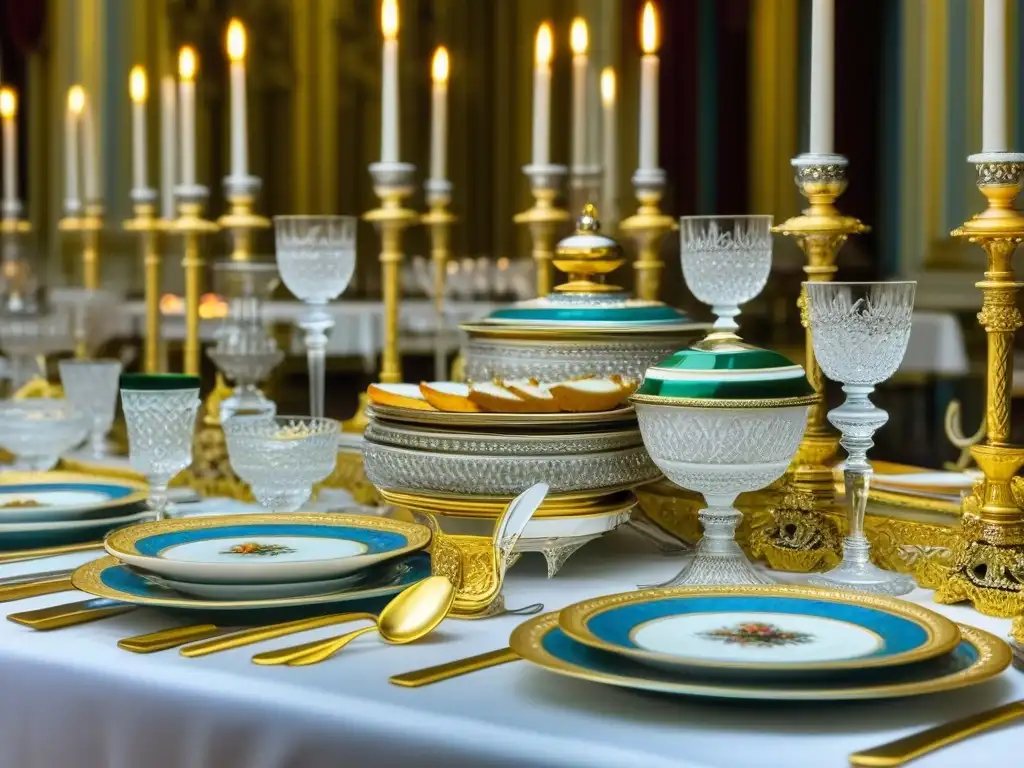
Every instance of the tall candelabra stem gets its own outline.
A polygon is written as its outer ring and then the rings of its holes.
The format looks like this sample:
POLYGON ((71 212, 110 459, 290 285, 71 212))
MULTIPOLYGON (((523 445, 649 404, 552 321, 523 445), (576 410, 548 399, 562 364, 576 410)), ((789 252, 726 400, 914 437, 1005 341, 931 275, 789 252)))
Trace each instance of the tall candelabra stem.
POLYGON ((2 251, 0 267, 6 292, 0 311, 14 313, 30 311, 36 306, 36 298, 34 294, 34 280, 29 262, 21 255, 21 238, 31 231, 31 223, 20 218, 22 206, 17 202, 4 205, 0 219, 0 247, 2 251))
POLYGON ((636 276, 636 296, 642 300, 656 301, 660 292, 661 278, 664 265, 660 255, 661 247, 667 234, 678 229, 676 219, 661 212, 660 207, 665 181, 664 171, 660 169, 640 169, 634 174, 633 181, 635 192, 639 205, 636 213, 621 222, 620 229, 635 241, 637 249, 637 257, 634 265, 636 276))
MULTIPOLYGON (((103 206, 98 203, 87 203, 82 213, 65 217, 59 222, 58 227, 60 231, 79 234, 81 239, 82 286, 89 293, 98 290, 100 270, 99 255, 99 234, 103 226, 103 206)), ((83 327, 85 320, 80 316, 76 322, 76 357, 83 359, 88 357, 87 330, 83 327)), ((81 310, 83 314, 87 311, 84 305, 81 310)))
POLYGON ((182 235, 184 242, 182 266, 185 274, 185 336, 183 369, 186 374, 199 375, 201 368, 200 318, 199 313, 204 262, 201 255, 200 236, 217 231, 217 224, 202 218, 203 207, 208 191, 203 187, 190 187, 180 187, 176 190, 178 218, 169 225, 172 231, 182 235))
POLYGON ((216 221, 221 229, 230 232, 232 247, 230 259, 237 262, 247 262, 252 260, 255 230, 270 229, 271 223, 269 219, 254 213, 255 198, 261 183, 259 178, 252 176, 233 177, 229 176, 224 181, 225 192, 229 206, 229 211, 216 221))
POLYGON ((145 373, 157 373, 162 369, 161 354, 161 339, 162 333, 160 307, 160 272, 161 260, 157 244, 158 233, 163 223, 156 218, 156 191, 151 189, 132 190, 133 218, 124 223, 124 230, 138 234, 140 254, 144 272, 145 336, 144 340, 143 363, 145 373))
POLYGON ((560 165, 527 165, 522 170, 529 180, 534 203, 531 208, 516 215, 513 221, 528 228, 532 241, 532 257, 535 263, 537 295, 541 297, 547 296, 553 289, 552 263, 554 255, 555 244, 559 231, 570 219, 568 211, 558 207, 557 202, 567 174, 567 167, 560 165))
POLYGON ((433 291, 436 325, 435 379, 440 380, 447 378, 445 370, 445 351, 443 345, 443 334, 445 330, 445 301, 447 264, 451 256, 450 247, 451 227, 457 218, 447 209, 450 203, 451 185, 449 181, 431 179, 425 184, 429 211, 421 217, 421 223, 427 227, 430 239, 434 284, 433 291))

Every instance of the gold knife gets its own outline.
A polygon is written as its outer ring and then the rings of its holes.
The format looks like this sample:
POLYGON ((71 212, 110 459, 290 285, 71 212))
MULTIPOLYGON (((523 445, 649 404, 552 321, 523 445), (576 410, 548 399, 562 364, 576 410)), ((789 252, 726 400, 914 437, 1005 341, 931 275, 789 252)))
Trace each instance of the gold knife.
POLYGON ((481 654, 430 667, 393 676, 388 680, 393 684, 404 687, 419 687, 439 682, 476 671, 486 669, 506 663, 519 660, 519 656, 509 648, 502 648, 481 654))
POLYGON ((180 653, 184 656, 192 658, 232 649, 295 633, 334 625, 360 619, 376 619, 375 614, 363 613, 341 613, 292 621, 235 632, 227 636, 193 644, 181 649, 180 653))
POLYGON ((36 630, 44 631, 82 624, 135 610, 136 606, 104 598, 96 598, 87 600, 53 606, 48 608, 11 614, 7 616, 9 620, 36 630))
POLYGON ((8 563, 25 561, 96 549, 102 549, 104 544, 100 541, 73 544, 31 549, 15 550, 0 553, 0 563, 8 563))
POLYGON ((11 583, 0 586, 0 602, 8 602, 38 596, 72 590, 70 571, 39 575, 35 578, 18 583, 11 583))
POLYGON ((932 751, 1024 716, 1024 700, 1020 700, 931 728, 877 747, 850 755, 849 760, 851 765, 866 768, 890 768, 903 765, 932 751))
POLYGON ((230 627, 222 627, 211 624, 200 624, 168 629, 121 639, 117 644, 121 649, 137 653, 151 653, 177 647, 193 642, 208 639, 233 632, 236 628, 230 627))

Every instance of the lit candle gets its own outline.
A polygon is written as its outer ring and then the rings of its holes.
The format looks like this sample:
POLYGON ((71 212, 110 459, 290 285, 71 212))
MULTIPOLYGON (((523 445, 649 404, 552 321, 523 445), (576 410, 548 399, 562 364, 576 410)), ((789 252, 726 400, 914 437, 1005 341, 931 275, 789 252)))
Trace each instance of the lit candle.
POLYGON ((78 124, 85 105, 85 94, 81 86, 75 85, 68 90, 68 106, 65 118, 65 152, 66 168, 65 191, 65 205, 68 215, 76 215, 82 206, 79 194, 78 165, 78 124))
POLYGON ((658 25, 653 3, 647 2, 643 8, 641 27, 641 45, 644 54, 641 61, 639 170, 658 169, 658 97, 659 59, 657 55, 658 45, 658 25))
POLYGON ((535 51, 532 147, 532 164, 537 165, 547 165, 549 161, 550 128, 551 64, 553 50, 553 42, 550 26, 544 22, 539 28, 536 36, 535 51))
POLYGON ((811 34, 811 55, 810 128, 809 151, 813 154, 831 154, 834 150, 834 0, 813 0, 811 34))
POLYGON ((587 148, 586 144, 587 126, 587 97, 589 61, 587 53, 588 45, 588 30, 586 22, 581 18, 575 18, 571 25, 570 44, 573 53, 572 65, 572 166, 575 170, 584 167, 587 163, 587 148))
POLYGON ((195 52, 190 46, 183 46, 179 53, 179 91, 180 113, 181 171, 181 184, 185 186, 193 186, 196 182, 196 134, 195 111, 195 78, 197 70, 197 57, 195 52))
POLYGON ((397 0, 382 0, 381 25, 383 37, 382 88, 382 124, 381 161, 387 163, 399 162, 398 85, 398 42, 397 37, 399 22, 397 0))
POLYGON ((174 188, 177 177, 177 166, 176 87, 174 76, 168 75, 161 79, 161 211, 163 219, 169 221, 175 218, 174 188))
POLYGON ((227 35, 227 51, 230 62, 231 133, 231 176, 236 177, 247 177, 247 122, 245 57, 246 51, 246 33, 243 25, 238 19, 232 19, 228 26, 227 35))
POLYGON ((145 68, 136 65, 131 71, 129 81, 129 90, 132 107, 133 186, 137 191, 147 188, 146 155, 146 108, 148 92, 148 86, 145 68))
POLYGON ((614 68, 606 67, 601 71, 600 86, 602 105, 602 133, 603 197, 601 213, 604 220, 610 223, 616 218, 615 205, 618 183, 617 179, 616 124, 616 78, 614 68))
POLYGON ((432 116, 430 170, 430 179, 446 179, 447 115, 449 64, 449 56, 445 46, 440 46, 435 52, 432 63, 432 116))
POLYGON ((4 167, 3 178, 3 206, 5 210, 12 210, 18 205, 17 172, 17 132, 16 128, 17 98, 13 89, 7 87, 0 89, 0 118, 2 118, 3 160, 4 167))
POLYGON ((83 91, 84 106, 81 115, 84 188, 84 198, 86 204, 95 203, 101 200, 98 170, 99 148, 97 137, 94 109, 91 102, 83 91))
POLYGON ((1008 150, 1006 64, 1007 56, 1005 26, 1007 22, 1006 7, 1006 0, 985 0, 984 8, 983 57, 983 117, 982 144, 983 152, 1000 152, 1008 150))

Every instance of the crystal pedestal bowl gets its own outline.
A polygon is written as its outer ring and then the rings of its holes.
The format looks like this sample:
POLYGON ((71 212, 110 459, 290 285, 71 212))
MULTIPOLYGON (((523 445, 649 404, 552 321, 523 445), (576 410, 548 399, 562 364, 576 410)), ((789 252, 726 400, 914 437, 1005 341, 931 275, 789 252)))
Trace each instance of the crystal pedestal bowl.
POLYGON ((88 414, 75 408, 66 400, 42 398, 31 398, 22 400, 0 402, 0 446, 16 456, 16 468, 31 471, 48 471, 54 467, 62 454, 81 444, 88 435, 92 422, 88 414))
POLYGON ((808 409, 817 400, 802 368, 779 354, 747 345, 731 334, 717 333, 691 348, 679 352, 647 371, 643 385, 632 398, 645 444, 655 464, 675 484, 703 495, 708 506, 698 514, 705 531, 692 558, 678 575, 664 586, 714 584, 764 584, 772 581, 752 566, 735 540, 735 530, 742 516, 733 503, 740 493, 764 488, 784 474, 798 447, 805 428, 808 409))

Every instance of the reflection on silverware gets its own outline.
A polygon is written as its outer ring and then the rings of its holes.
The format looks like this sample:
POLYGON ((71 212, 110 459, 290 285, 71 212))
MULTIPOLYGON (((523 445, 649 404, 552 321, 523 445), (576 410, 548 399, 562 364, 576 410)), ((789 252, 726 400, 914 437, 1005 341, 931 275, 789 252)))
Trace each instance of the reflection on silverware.
POLYGON ((486 669, 506 663, 519 660, 519 656, 509 648, 502 648, 473 656, 438 665, 393 676, 389 679, 390 683, 403 687, 419 687, 446 680, 480 670, 486 669))
POLYGON ((8 620, 36 630, 44 631, 82 624, 135 610, 135 606, 104 598, 96 598, 53 606, 48 608, 11 614, 7 616, 8 620))
POLYGON ((45 572, 37 572, 5 577, 0 579, 0 590, 8 586, 21 585, 53 578, 58 578, 70 576, 74 569, 59 569, 45 572))
POLYGON ((515 609, 507 609, 503 612, 508 615, 527 616, 534 615, 544 610, 544 604, 540 603, 534 603, 515 609))
POLYGON ((73 589, 70 578, 71 570, 32 575, 25 577, 11 577, 15 580, 0 585, 0 602, 8 602, 22 599, 65 591, 73 589))
POLYGON ((151 653, 178 647, 192 642, 213 638, 233 632, 234 628, 225 628, 210 624, 200 624, 180 627, 125 638, 117 642, 119 648, 136 653, 151 653))
POLYGON ((225 637, 198 642, 181 649, 180 654, 187 657, 198 657, 257 643, 286 635, 361 619, 375 620, 375 615, 367 613, 339 613, 330 615, 289 621, 267 626, 248 629, 232 633, 225 637))
POLYGON ((0 552, 0 563, 7 563, 27 561, 95 549, 102 549, 103 545, 101 541, 88 542, 40 548, 0 552))
POLYGON ((849 759, 851 765, 864 767, 887 768, 899 766, 940 748, 1024 716, 1024 699, 1010 703, 928 729, 904 738, 864 751, 852 754, 849 759))

